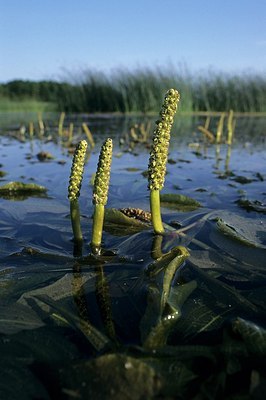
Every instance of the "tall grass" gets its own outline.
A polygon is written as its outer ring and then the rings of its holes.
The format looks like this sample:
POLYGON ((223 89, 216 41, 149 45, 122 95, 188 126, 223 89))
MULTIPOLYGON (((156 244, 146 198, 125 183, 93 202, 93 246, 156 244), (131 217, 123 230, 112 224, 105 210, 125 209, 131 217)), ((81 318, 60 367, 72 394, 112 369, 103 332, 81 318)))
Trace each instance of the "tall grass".
POLYGON ((175 74, 171 69, 145 68, 140 68, 133 70, 118 69, 110 74, 89 70, 82 73, 76 76, 71 75, 70 81, 66 84, 62 84, 60 96, 58 103, 60 107, 66 111, 89 112, 120 112, 125 113, 144 112, 142 113, 156 112, 160 109, 163 96, 170 87, 177 87, 182 94, 182 102, 181 109, 191 111, 192 109, 192 98, 189 86, 186 82, 185 77, 180 74, 175 74))
POLYGON ((88 70, 81 72, 68 74, 61 82, 43 81, 39 82, 15 81, 0 85, 0 95, 6 99, 29 97, 33 99, 55 103, 58 111, 73 112, 86 112, 90 113, 101 112, 120 112, 124 113, 141 112, 145 113, 158 112, 164 93, 171 87, 178 88, 181 94, 180 112, 203 111, 227 111, 231 109, 241 112, 266 112, 266 75, 258 75, 254 73, 228 74, 210 71, 206 73, 193 75, 183 68, 179 69, 170 66, 166 68, 138 68, 133 70, 117 69, 110 73, 88 70))
POLYGON ((213 73, 208 76, 201 76, 192 83, 193 103, 194 110, 211 111, 223 111, 232 109, 236 111, 245 112, 266 112, 266 80, 265 76, 252 74, 233 75, 213 73))

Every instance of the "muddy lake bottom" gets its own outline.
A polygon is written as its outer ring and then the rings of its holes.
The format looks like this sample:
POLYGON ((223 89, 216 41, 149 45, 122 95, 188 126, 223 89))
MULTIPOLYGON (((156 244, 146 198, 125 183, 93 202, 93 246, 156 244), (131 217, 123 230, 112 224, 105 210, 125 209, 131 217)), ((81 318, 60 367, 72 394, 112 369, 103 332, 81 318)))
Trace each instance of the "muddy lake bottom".
MULTIPOLYGON (((0 137, 1 186, 12 181, 41 184, 48 190, 38 196, 27 193, 0 193, 0 352, 1 356, 0 399, 189 399, 263 399, 266 392, 265 358, 266 348, 266 271, 265 266, 266 228, 266 155, 265 128, 260 128, 255 132, 244 124, 236 132, 232 146, 208 144, 200 135, 189 130, 180 137, 176 132, 171 139, 166 177, 161 202, 165 234, 157 237, 150 226, 114 220, 105 221, 101 256, 92 256, 90 248, 93 209, 92 198, 92 181, 96 170, 100 147, 107 134, 114 139, 114 146, 110 186, 107 209, 138 208, 149 211, 149 192, 147 188, 147 170, 150 143, 136 143, 132 147, 123 136, 123 130, 114 125, 112 131, 103 128, 108 121, 98 121, 95 147, 88 152, 79 202, 84 239, 82 247, 77 250, 74 246, 67 193, 73 150, 65 138, 60 138, 52 131, 31 139, 5 128, 0 137), (172 279, 167 281, 167 272, 177 246, 184 246, 191 255, 175 269, 172 279), (172 194, 174 201, 163 201, 166 194, 172 194), (182 204, 174 199, 180 195, 186 196, 182 204), (186 198, 195 200, 200 204, 192 205, 186 198)), ((72 137, 74 144, 85 137, 79 132, 72 137)))

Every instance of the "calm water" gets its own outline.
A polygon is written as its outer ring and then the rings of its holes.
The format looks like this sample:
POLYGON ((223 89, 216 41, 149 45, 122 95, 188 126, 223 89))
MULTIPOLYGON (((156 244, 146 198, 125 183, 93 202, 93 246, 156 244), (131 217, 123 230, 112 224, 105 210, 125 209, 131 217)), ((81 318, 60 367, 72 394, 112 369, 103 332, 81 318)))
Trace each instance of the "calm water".
MULTIPOLYGON (((0 139, 0 169, 6 173, 1 179, 1 185, 11 181, 32 182, 47 187, 47 194, 38 197, 3 195, 0 199, 0 347, 1 358, 0 399, 21 399, 124 398, 175 398, 176 393, 196 399, 191 382, 203 398, 223 398, 206 384, 221 385, 221 393, 257 394, 252 385, 255 371, 261 377, 265 347, 260 338, 265 339, 265 312, 266 186, 265 120, 239 120, 233 145, 209 145, 197 131, 197 121, 191 120, 177 126, 172 134, 165 186, 162 193, 181 194, 197 200, 202 207, 188 211, 176 206, 162 203, 162 217, 167 226, 166 233, 158 245, 150 227, 142 231, 113 223, 106 224, 103 239, 104 256, 96 258, 90 255, 90 243, 93 210, 91 181, 96 169, 100 146, 107 135, 114 139, 114 147, 108 208, 134 207, 149 211, 149 196, 146 173, 149 155, 149 143, 131 145, 127 141, 130 126, 137 121, 98 119, 89 121, 97 145, 88 155, 80 198, 81 223, 85 241, 79 257, 74 257, 67 188, 72 159, 65 139, 58 140, 52 129, 30 141, 26 132, 25 138, 16 130, 3 130, 0 139), (185 246, 190 252, 189 258, 177 271, 171 285, 167 315, 160 315, 159 307, 164 281, 164 270, 152 277, 146 272, 154 261, 154 247, 161 255, 180 245, 185 246), (40 152, 50 153, 54 159, 40 161, 40 152), (249 340, 256 332, 259 338, 254 349, 249 340), (157 338, 149 348, 150 334, 157 338), (161 322, 168 315, 172 322, 161 322), (221 373, 226 370, 225 377, 222 385, 221 373), (248 382, 239 390, 240 381, 248 382), (199 366, 200 361, 205 367, 205 372, 199 366)), ((75 128, 73 141, 77 143, 83 136, 80 128, 75 128)), ((169 262, 163 262, 163 268, 167 267, 169 262)))

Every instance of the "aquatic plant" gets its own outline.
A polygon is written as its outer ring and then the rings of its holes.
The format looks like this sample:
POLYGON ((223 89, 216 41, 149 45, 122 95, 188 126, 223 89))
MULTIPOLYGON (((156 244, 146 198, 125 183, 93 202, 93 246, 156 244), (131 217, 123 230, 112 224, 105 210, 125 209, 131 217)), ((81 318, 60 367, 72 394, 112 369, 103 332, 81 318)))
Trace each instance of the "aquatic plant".
POLYGON ((203 126, 198 126, 198 130, 205 136, 210 143, 214 143, 215 139, 213 133, 211 132, 203 126))
MULTIPOLYGON (((265 273, 263 267, 265 244, 263 216, 256 213, 265 213, 265 206, 254 199, 252 191, 237 190, 237 196, 243 196, 241 203, 252 215, 241 217, 240 213, 221 211, 215 198, 213 208, 208 201, 202 210, 187 214, 173 213, 166 219, 170 226, 164 224, 165 234, 153 235, 151 231, 150 214, 138 208, 126 207, 123 197, 120 210, 112 209, 104 211, 104 229, 109 232, 104 245, 117 251, 102 252, 98 257, 91 255, 74 259, 65 250, 65 218, 59 226, 58 221, 65 213, 55 200, 41 201, 25 202, 22 208, 2 200, 1 221, 1 307, 0 341, 1 365, 0 398, 16 399, 19 392, 20 400, 34 398, 62 398, 71 397, 113 399, 126 398, 128 394, 135 398, 174 398, 178 396, 185 399, 258 398, 264 387, 265 331, 265 273), (106 222, 109 217, 122 231, 120 239, 108 229, 106 222), (129 230, 135 220, 137 233, 129 230), (50 374, 40 374, 48 369, 50 374)), ((182 212, 197 208, 200 204, 184 195, 167 193, 159 196, 163 207, 182 207, 182 212)), ((227 174, 228 163, 223 176, 232 182, 264 184, 263 172, 249 171, 249 177, 227 174)), ((138 199, 144 183, 138 181, 136 187, 129 182, 126 200, 138 199)), ((199 195, 201 200, 209 198, 211 182, 218 197, 217 183, 204 180, 208 189, 207 196, 199 195)), ((176 176, 178 166, 169 166, 168 179, 176 176)), ((121 159, 117 164, 119 173, 124 163, 121 159)), ((227 146, 226 164, 232 147, 227 146)), ((196 193, 203 193, 204 188, 197 188, 196 193)), ((223 171, 217 168, 219 178, 223 171)), ((193 182, 187 185, 193 191, 193 182)), ((187 171, 194 171, 191 164, 187 171)), ((172 158, 174 165, 179 160, 172 158)))
POLYGON ((95 144, 92 133, 91 132, 89 128, 86 123, 82 123, 82 128, 84 131, 87 137, 87 139, 89 143, 91 146, 91 148, 94 148, 95 144))
POLYGON ((221 142, 223 131, 224 121, 226 114, 223 112, 220 117, 217 127, 216 138, 216 144, 220 144, 221 142))
POLYGON ((69 124, 69 128, 67 132, 68 136, 68 143, 71 145, 73 139, 74 125, 75 124, 71 123, 69 124))
POLYGON ((14 196, 17 194, 29 194, 27 195, 34 194, 43 193, 47 191, 47 189, 43 186, 38 185, 34 183, 26 183, 15 181, 13 181, 6 184, 0 186, 0 195, 7 195, 14 196))
POLYGON ((39 133, 41 137, 44 134, 45 130, 45 126, 43 120, 43 116, 42 112, 38 112, 37 115, 38 121, 39 133))
POLYGON ((68 198, 70 202, 70 213, 73 233, 75 242, 82 242, 83 238, 80 225, 80 216, 78 199, 80 194, 80 190, 83 178, 84 164, 87 147, 87 143, 85 140, 81 140, 78 144, 75 151, 73 158, 70 176, 68 190, 68 198))
POLYGON ((59 136, 62 136, 63 134, 63 128, 65 116, 65 112, 62 112, 60 115, 58 125, 58 132, 59 136))
POLYGON ((93 197, 94 211, 92 232, 92 236, 91 245, 93 253, 98 254, 100 250, 102 235, 104 216, 104 208, 107 202, 108 196, 109 185, 111 164, 112 158, 112 150, 113 146, 112 139, 107 138, 103 144, 100 152, 96 174, 94 182, 93 197))
POLYGON ((178 91, 174 89, 170 89, 166 94, 160 114, 160 119, 156 122, 157 126, 154 132, 152 148, 150 154, 148 169, 148 187, 150 191, 150 204, 153 226, 155 233, 163 233, 164 231, 161 217, 160 204, 160 190, 163 189, 166 171, 166 166, 168 155, 168 150, 170 138, 170 133, 173 123, 175 114, 177 110, 177 106, 180 98, 178 91))
POLYGON ((210 143, 213 143, 215 139, 213 133, 211 132, 209 127, 210 125, 211 116, 209 114, 206 118, 204 126, 199 124, 198 129, 203 135, 210 143))
POLYGON ((233 110, 230 110, 229 112, 227 126, 228 133, 227 140, 227 144, 230 145, 232 144, 232 141, 235 128, 235 123, 234 114, 233 110))
POLYGON ((29 124, 28 133, 29 131, 29 136, 31 140, 33 139, 34 131, 34 125, 32 121, 30 121, 29 124))
MULTIPOLYGON (((0 198, 10 200, 22 201, 30 197, 36 197, 43 198, 47 197, 46 193, 47 191, 46 187, 33 183, 25 183, 18 181, 12 181, 7 183, 0 186, 0 198)), ((0 171, 0 177, 4 177, 5 173, 4 171, 0 171)))

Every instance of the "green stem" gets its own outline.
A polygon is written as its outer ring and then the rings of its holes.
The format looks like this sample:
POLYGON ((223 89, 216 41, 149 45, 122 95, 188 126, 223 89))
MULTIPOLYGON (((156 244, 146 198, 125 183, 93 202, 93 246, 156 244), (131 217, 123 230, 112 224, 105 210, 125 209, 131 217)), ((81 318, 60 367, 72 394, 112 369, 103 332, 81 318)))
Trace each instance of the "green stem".
POLYGON ((102 238, 102 234, 104 217, 104 205, 102 204, 95 204, 93 219, 92 234, 92 239, 91 243, 92 251, 95 254, 99 254, 100 250, 101 242, 102 238))
POLYGON ((150 206, 152 221, 153 226, 155 234, 160 234, 164 233, 164 228, 162 223, 160 205, 160 191, 158 190, 150 190, 150 206))
POLYGON ((156 260, 163 256, 162 250, 162 246, 163 236, 161 235, 154 235, 152 244, 151 257, 155 260, 156 260))
POLYGON ((76 199, 70 201, 70 212, 72 227, 74 237, 74 241, 77 242, 82 242, 83 240, 83 238, 80 223, 80 215, 78 199, 76 199))

